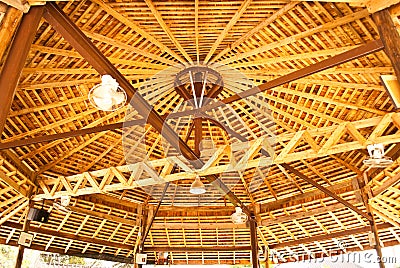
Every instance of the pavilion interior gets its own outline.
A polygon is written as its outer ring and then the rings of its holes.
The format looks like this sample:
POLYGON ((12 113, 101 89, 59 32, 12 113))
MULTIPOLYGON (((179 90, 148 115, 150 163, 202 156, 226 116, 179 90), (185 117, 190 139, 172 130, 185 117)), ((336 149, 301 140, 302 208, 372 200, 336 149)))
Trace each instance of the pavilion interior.
POLYGON ((382 248, 400 244, 400 117, 399 109, 400 45, 400 1, 338 0, 334 1, 250 0, 211 1, 197 0, 81 0, 69 1, 23 0, 0 0, 0 244, 17 246, 21 232, 33 234, 31 249, 70 255, 133 263, 138 253, 147 254, 147 263, 160 263, 160 253, 166 253, 171 264, 250 264, 290 262, 348 252, 382 248), (101 83, 102 75, 109 75, 117 81, 127 101, 108 111, 100 110, 90 92, 101 83), (369 150, 376 144, 384 147, 383 165, 370 164, 374 157, 369 150), (34 209, 50 212, 49 221, 28 220, 28 213, 34 209), (205 193, 192 194, 189 189, 196 178, 205 185, 205 193), (234 223, 231 216, 239 206, 248 219, 234 223))

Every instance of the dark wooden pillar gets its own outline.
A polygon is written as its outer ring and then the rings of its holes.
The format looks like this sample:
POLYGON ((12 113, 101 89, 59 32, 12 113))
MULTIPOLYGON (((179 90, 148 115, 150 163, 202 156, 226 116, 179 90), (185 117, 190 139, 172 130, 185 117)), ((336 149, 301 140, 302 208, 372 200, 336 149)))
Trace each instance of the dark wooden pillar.
MULTIPOLYGON (((361 189, 361 196, 363 200, 363 202, 367 210, 367 212, 370 216, 369 222, 372 234, 373 234, 375 242, 374 249, 376 250, 377 254, 381 261, 383 256, 379 238, 378 229, 375 221, 373 212, 368 202, 369 199, 374 197, 368 185, 369 178, 367 172, 363 172, 363 178, 359 178, 360 180, 364 179, 363 180, 358 182, 363 186, 361 189)), ((381 268, 385 268, 384 262, 380 261, 379 263, 379 267, 381 268)))
POLYGON ((382 256, 383 258, 382 249, 380 243, 380 241, 378 231, 374 217, 373 213, 371 212, 372 219, 373 220, 369 221, 372 233, 373 233, 374 237, 375 243, 374 247, 380 260, 379 263, 379 267, 381 268, 385 268, 385 265, 383 261, 382 263, 382 256))
POLYGON ((384 50, 391 62, 395 71, 398 80, 400 81, 400 36, 393 22, 392 18, 388 9, 385 9, 380 11, 373 14, 372 16, 374 21, 377 26, 379 33, 381 39, 384 45, 384 50))
MULTIPOLYGON (((24 252, 25 246, 21 245, 19 245, 18 248, 18 253, 16 261, 15 268, 21 268, 22 263, 23 259, 24 252)), ((30 208, 32 204, 30 200, 28 207, 27 208, 28 211, 27 211, 23 226, 22 231, 23 232, 29 232, 30 222, 27 217, 29 209, 30 208)))
POLYGON ((200 144, 202 140, 203 133, 202 126, 202 118, 195 118, 194 121, 195 132, 194 139, 194 152, 199 155, 200 155, 200 144))
POLYGON ((254 215, 251 215, 253 216, 249 219, 250 231, 251 251, 252 268, 259 268, 258 259, 258 243, 257 230, 257 226, 256 221, 254 215))
POLYGON ((0 134, 3 132, 7 117, 9 113, 19 79, 27 57, 30 47, 35 35, 44 10, 44 6, 37 6, 30 9, 29 13, 23 16, 22 20, 11 45, 10 50, 4 64, 4 66, 0 75, 0 134))

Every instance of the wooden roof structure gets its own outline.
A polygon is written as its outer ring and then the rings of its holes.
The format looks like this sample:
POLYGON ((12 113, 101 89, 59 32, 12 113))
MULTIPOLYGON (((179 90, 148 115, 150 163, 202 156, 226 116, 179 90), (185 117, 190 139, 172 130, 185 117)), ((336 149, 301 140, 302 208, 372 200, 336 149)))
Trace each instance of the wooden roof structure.
MULTIPOLYGON (((159 252, 167 252, 173 264, 227 264, 250 263, 256 268, 265 251, 281 262, 375 248, 379 253, 381 247, 400 244, 400 180, 399 145, 400 115, 387 89, 397 90, 383 84, 381 75, 400 76, 400 6, 397 1, 339 0, 332 1, 252 0, 211 1, 93 0, 64 1, 4 0, 0 4, 0 133, 0 244, 17 245, 21 230, 34 234, 31 249, 131 263, 136 253, 147 253, 149 263, 156 262, 159 252), (88 93, 107 74, 111 75, 127 93, 129 104, 118 110, 107 112, 99 110, 88 101, 88 93), (395 161, 384 169, 367 167, 363 162, 368 156, 367 145, 379 143, 385 145, 386 155, 395 161), (43 208, 51 212, 48 223, 27 220, 29 207, 43 208), (197 175, 206 186, 206 193, 196 196, 189 193, 190 186, 197 175), (234 224, 230 218, 236 207, 241 207, 249 218, 247 224, 234 224), (70 204, 63 210, 57 205, 63 196, 71 196, 70 204), (371 243, 371 234, 379 243, 371 243)), ((20 260, 24 247, 20 246, 20 260)))

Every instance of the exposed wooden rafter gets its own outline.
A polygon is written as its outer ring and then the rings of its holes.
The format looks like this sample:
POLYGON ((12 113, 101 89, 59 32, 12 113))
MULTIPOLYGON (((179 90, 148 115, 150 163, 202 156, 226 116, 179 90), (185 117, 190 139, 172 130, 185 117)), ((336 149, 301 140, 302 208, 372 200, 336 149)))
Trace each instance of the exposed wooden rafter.
POLYGON ((231 145, 221 146, 201 169, 193 170, 189 167, 184 158, 180 157, 172 157, 124 166, 111 168, 73 176, 39 182, 44 193, 37 195, 35 199, 46 198, 57 198, 65 194, 75 195, 113 191, 157 184, 161 181, 173 181, 185 178, 194 179, 196 173, 202 176, 230 171, 239 170, 273 164, 278 164, 319 157, 362 149, 368 144, 379 143, 388 144, 400 142, 399 134, 384 134, 391 125, 400 130, 400 115, 396 113, 391 113, 384 116, 351 123, 347 122, 338 125, 302 131, 295 133, 279 135, 273 141, 287 145, 285 149, 276 152, 274 158, 256 158, 256 152, 250 157, 247 153, 242 156, 245 160, 238 160, 236 165, 220 163, 223 155, 229 155, 233 152, 243 150, 257 152, 263 149, 263 144, 272 144, 269 135, 250 142, 242 142, 231 145), (153 168, 155 173, 160 169, 164 170, 166 167, 176 165, 182 169, 180 173, 168 174, 160 178, 146 177, 143 172, 143 165, 153 168), (368 136, 361 134, 365 129, 371 129, 368 136), (300 147, 304 148, 304 144, 308 148, 299 152, 296 148, 300 147), (118 178, 118 182, 112 182, 112 177, 118 178), (345 138, 343 137, 352 137, 352 139, 345 138), (128 176, 123 174, 129 172, 128 176))

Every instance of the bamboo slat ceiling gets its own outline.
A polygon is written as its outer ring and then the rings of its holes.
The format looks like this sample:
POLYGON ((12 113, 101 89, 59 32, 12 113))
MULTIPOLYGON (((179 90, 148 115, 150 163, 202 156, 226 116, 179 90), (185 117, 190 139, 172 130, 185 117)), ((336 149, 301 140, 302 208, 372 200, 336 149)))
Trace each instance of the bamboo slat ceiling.
MULTIPOLYGON (((295 261, 297 256, 313 254, 319 256, 341 250, 341 244, 349 251, 369 249, 369 221, 356 211, 367 212, 365 201, 366 194, 377 224, 382 247, 400 243, 399 178, 400 165, 398 161, 400 118, 381 82, 380 75, 394 75, 395 71, 387 54, 380 50, 310 75, 282 83, 257 94, 205 111, 202 115, 216 120, 200 120, 203 138, 212 141, 215 147, 204 160, 208 164, 198 171, 167 142, 152 124, 122 128, 20 145, 14 143, 44 136, 56 135, 143 118, 143 113, 128 106, 113 112, 98 111, 87 99, 88 91, 100 81, 100 73, 45 19, 41 19, 22 71, 1 138, 0 179, 0 243, 16 245, 27 210, 29 195, 37 206, 51 211, 50 222, 43 224, 31 222, 30 232, 36 233, 31 248, 55 252, 129 262, 140 249, 140 242, 161 198, 166 180, 171 182, 143 246, 151 263, 160 251, 168 251, 174 264, 249 263, 251 256, 249 227, 232 223, 230 217, 235 209, 229 198, 221 195, 216 188, 205 180, 207 192, 201 196, 189 195, 189 188, 196 174, 219 177, 255 216, 259 249, 267 247, 279 257, 277 261, 295 261), (384 169, 368 169, 362 162, 367 157, 366 144, 384 143, 395 163, 384 169), (63 195, 73 196, 68 212, 56 210, 52 203, 63 195), (305 180, 303 176, 325 187, 356 208, 351 209, 305 180), (250 144, 233 135, 229 131, 243 135, 250 144), (288 164, 303 175, 286 169, 288 164), (269 156, 259 151, 263 145, 269 156), (230 131, 221 129, 220 123, 230 131)), ((223 89, 214 98, 221 101, 244 91, 331 58, 347 51, 360 49, 380 37, 372 14, 387 7, 373 1, 269 1, 265 0, 227 1, 124 1, 81 0, 57 2, 58 6, 140 93, 192 149, 196 150, 196 129, 191 105, 173 85, 177 73, 193 66, 206 66, 222 75, 223 89)), ((0 57, 2 69, 14 35, 23 13, 3 3, 0 7, 1 37, 0 57)), ((41 3, 30 1, 23 5, 17 1, 13 5, 22 10, 39 8, 41 3)), ((390 9, 392 18, 399 31, 399 4, 390 9)))

